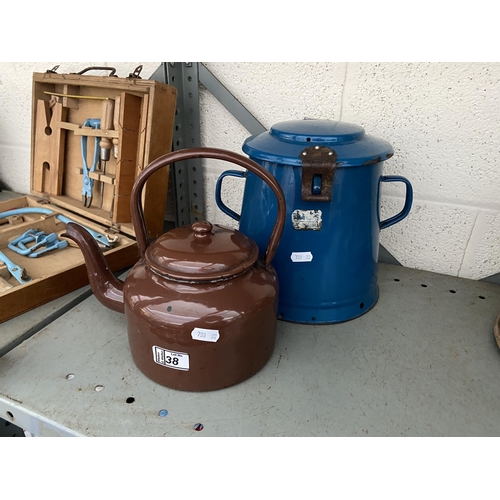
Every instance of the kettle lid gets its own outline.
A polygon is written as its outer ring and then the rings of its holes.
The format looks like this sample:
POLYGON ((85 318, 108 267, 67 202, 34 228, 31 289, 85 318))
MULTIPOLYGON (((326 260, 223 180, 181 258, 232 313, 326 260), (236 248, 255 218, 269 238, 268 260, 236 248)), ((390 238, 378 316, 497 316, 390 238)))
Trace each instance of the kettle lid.
POLYGON ((164 234, 148 247, 145 254, 146 262, 154 271, 163 276, 170 279, 194 282, 203 282, 229 278, 244 272, 253 266, 259 255, 259 249, 255 242, 239 231, 218 225, 213 225, 205 220, 186 226, 176 228, 164 234))
POLYGON ((328 147, 335 151, 337 160, 337 167, 362 166, 384 161, 392 156, 394 152, 392 146, 384 140, 366 134, 364 128, 358 125, 344 122, 325 119, 306 119, 302 120, 291 120, 278 123, 272 126, 270 130, 250 137, 245 140, 242 149, 250 158, 258 160, 287 165, 302 166, 301 153, 306 147, 318 145, 328 147))

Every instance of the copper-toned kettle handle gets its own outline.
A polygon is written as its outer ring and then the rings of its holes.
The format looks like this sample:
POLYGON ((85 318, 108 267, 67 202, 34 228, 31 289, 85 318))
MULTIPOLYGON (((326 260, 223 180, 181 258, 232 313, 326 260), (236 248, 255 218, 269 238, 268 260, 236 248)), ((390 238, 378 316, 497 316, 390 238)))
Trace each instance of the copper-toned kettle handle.
POLYGON ((162 156, 150 163, 139 175, 136 179, 131 194, 131 213, 138 246, 143 258, 148 245, 145 220, 141 200, 142 190, 149 176, 161 168, 170 164, 195 158, 207 158, 227 161, 238 165, 249 170, 269 185, 273 191, 278 201, 278 210, 277 217, 265 254, 265 263, 266 267, 270 265, 278 246, 285 224, 286 212, 285 197, 279 184, 273 176, 254 161, 231 151, 221 149, 200 147, 175 151, 162 156))

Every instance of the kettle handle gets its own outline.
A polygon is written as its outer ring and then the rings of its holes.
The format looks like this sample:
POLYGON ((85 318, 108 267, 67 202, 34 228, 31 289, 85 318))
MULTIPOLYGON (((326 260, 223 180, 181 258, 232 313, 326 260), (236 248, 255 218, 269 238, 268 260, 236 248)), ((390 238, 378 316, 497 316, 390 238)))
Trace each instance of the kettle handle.
POLYGON ((206 158, 227 161, 249 170, 268 184, 273 191, 278 201, 278 212, 275 224, 266 249, 264 262, 266 267, 270 265, 278 246, 284 228, 286 216, 286 207, 284 194, 278 182, 273 176, 254 161, 236 153, 224 149, 202 147, 179 150, 166 154, 153 161, 139 174, 134 183, 131 194, 131 210, 132 220, 141 257, 144 257, 148 245, 145 220, 141 201, 142 190, 149 176, 158 170, 170 164, 195 158, 206 158))

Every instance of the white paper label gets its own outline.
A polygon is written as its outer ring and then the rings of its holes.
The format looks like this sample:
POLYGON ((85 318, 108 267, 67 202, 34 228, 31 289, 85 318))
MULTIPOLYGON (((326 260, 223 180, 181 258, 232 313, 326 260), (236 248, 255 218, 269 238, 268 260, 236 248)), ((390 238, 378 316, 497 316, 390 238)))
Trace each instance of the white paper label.
POLYGON ((311 252, 293 252, 291 255, 291 260, 294 262, 310 262, 313 260, 313 256, 311 252))
POLYGON ((187 353, 173 352, 157 346, 153 346, 153 355, 154 361, 158 364, 171 368, 185 371, 189 370, 189 356, 187 353))
POLYGON ((322 210, 296 210, 292 212, 291 217, 293 228, 296 230, 311 230, 318 231, 322 229, 322 210))
POLYGON ((219 331, 217 330, 201 328, 194 328, 191 335, 194 340, 206 341, 207 342, 216 342, 220 337, 219 331))

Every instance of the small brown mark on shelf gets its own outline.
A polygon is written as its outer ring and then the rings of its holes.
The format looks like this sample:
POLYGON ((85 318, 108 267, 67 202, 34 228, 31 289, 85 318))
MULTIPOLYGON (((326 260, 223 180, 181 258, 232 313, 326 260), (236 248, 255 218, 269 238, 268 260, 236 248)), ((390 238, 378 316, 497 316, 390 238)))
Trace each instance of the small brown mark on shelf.
POLYGON ((3 396, 17 403, 21 404, 24 402, 21 400, 19 400, 9 396, 6 394, 0 393, 0 396, 3 396))

